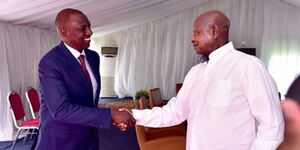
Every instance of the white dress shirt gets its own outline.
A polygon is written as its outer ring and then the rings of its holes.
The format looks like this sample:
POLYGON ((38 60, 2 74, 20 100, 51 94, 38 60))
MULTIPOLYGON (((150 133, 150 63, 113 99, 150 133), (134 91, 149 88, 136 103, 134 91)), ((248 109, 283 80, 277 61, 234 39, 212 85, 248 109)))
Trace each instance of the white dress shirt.
POLYGON ((171 99, 168 104, 161 108, 156 107, 151 110, 133 110, 133 115, 139 125, 154 127, 163 127, 176 125, 186 120, 188 121, 187 140, 186 150, 274 150, 283 141, 284 124, 282 112, 276 84, 260 60, 254 57, 235 50, 231 42, 229 43, 216 50, 209 55, 209 62, 202 63, 195 66, 191 69, 185 78, 183 85, 177 96, 171 99), (258 128, 255 127, 255 121, 258 121, 258 128))
MULTIPOLYGON (((93 98, 95 102, 95 100, 97 87, 98 85, 94 75, 88 61, 87 61, 85 52, 84 49, 81 53, 68 45, 65 43, 64 43, 67 48, 71 53, 77 60, 81 66, 81 64, 80 61, 78 57, 81 55, 84 55, 84 59, 86 66, 88 72, 91 79, 93 90, 93 98)), ((74 82, 76 82, 75 80, 74 82)))

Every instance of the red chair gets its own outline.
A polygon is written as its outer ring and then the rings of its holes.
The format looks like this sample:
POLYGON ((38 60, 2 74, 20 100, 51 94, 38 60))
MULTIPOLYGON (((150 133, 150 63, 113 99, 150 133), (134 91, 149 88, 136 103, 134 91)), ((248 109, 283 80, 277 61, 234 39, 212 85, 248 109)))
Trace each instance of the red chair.
MULTIPOLYGON (((25 137, 28 134, 36 134, 34 133, 29 133, 29 131, 30 129, 37 130, 39 129, 40 121, 39 119, 32 119, 26 120, 25 114, 20 96, 19 94, 13 91, 12 91, 8 94, 7 99, 12 114, 15 127, 18 129, 16 136, 11 149, 13 150, 15 146, 17 140, 22 130, 27 130, 25 137)), ((24 140, 25 142, 25 139, 24 140)))
POLYGON ((35 119, 39 118, 40 102, 39 97, 37 90, 31 87, 26 91, 25 95, 26 95, 27 102, 28 102, 30 107, 31 113, 34 119, 35 119))

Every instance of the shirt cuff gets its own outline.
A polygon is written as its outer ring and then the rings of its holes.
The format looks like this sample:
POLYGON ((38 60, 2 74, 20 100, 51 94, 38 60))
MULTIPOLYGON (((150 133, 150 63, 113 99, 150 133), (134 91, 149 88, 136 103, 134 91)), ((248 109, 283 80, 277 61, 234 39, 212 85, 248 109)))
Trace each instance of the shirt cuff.
POLYGON ((278 140, 267 141, 265 140, 255 139, 252 145, 251 150, 276 150, 279 145, 283 140, 284 139, 278 140))
POLYGON ((132 110, 133 116, 136 121, 137 125, 139 123, 139 119, 140 121, 144 116, 144 111, 143 110, 133 109, 132 110))

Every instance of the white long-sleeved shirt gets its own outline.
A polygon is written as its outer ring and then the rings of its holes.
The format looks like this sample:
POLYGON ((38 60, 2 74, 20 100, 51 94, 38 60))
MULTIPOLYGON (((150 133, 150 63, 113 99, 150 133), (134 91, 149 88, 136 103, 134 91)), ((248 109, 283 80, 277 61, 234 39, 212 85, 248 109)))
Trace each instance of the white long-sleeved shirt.
POLYGON ((133 115, 139 125, 154 127, 163 127, 176 125, 186 120, 188 121, 187 140, 186 150, 274 150, 283 141, 284 124, 282 112, 276 84, 260 60, 254 57, 235 50, 231 42, 229 43, 221 47, 210 54, 208 63, 202 63, 195 66, 191 69, 185 78, 183 85, 177 96, 171 99, 168 104, 161 108, 156 107, 151 110, 133 110, 133 115), (258 124, 257 130, 255 126, 255 119, 258 124))

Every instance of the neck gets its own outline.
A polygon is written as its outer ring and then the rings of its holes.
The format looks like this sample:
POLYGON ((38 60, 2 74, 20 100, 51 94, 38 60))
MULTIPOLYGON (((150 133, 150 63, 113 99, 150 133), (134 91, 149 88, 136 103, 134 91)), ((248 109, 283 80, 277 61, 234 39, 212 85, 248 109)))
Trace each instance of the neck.
POLYGON ((229 42, 228 39, 219 39, 221 40, 217 40, 219 41, 216 45, 215 50, 225 45, 229 42))
POLYGON ((229 42, 228 39, 224 40, 226 39, 222 40, 224 39, 220 39, 216 41, 218 42, 215 43, 215 47, 213 49, 207 56, 207 58, 210 54, 212 52, 225 45, 229 42))
POLYGON ((69 46, 70 47, 71 47, 81 53, 82 53, 83 49, 76 48, 76 46, 74 46, 67 41, 62 41, 69 46))

